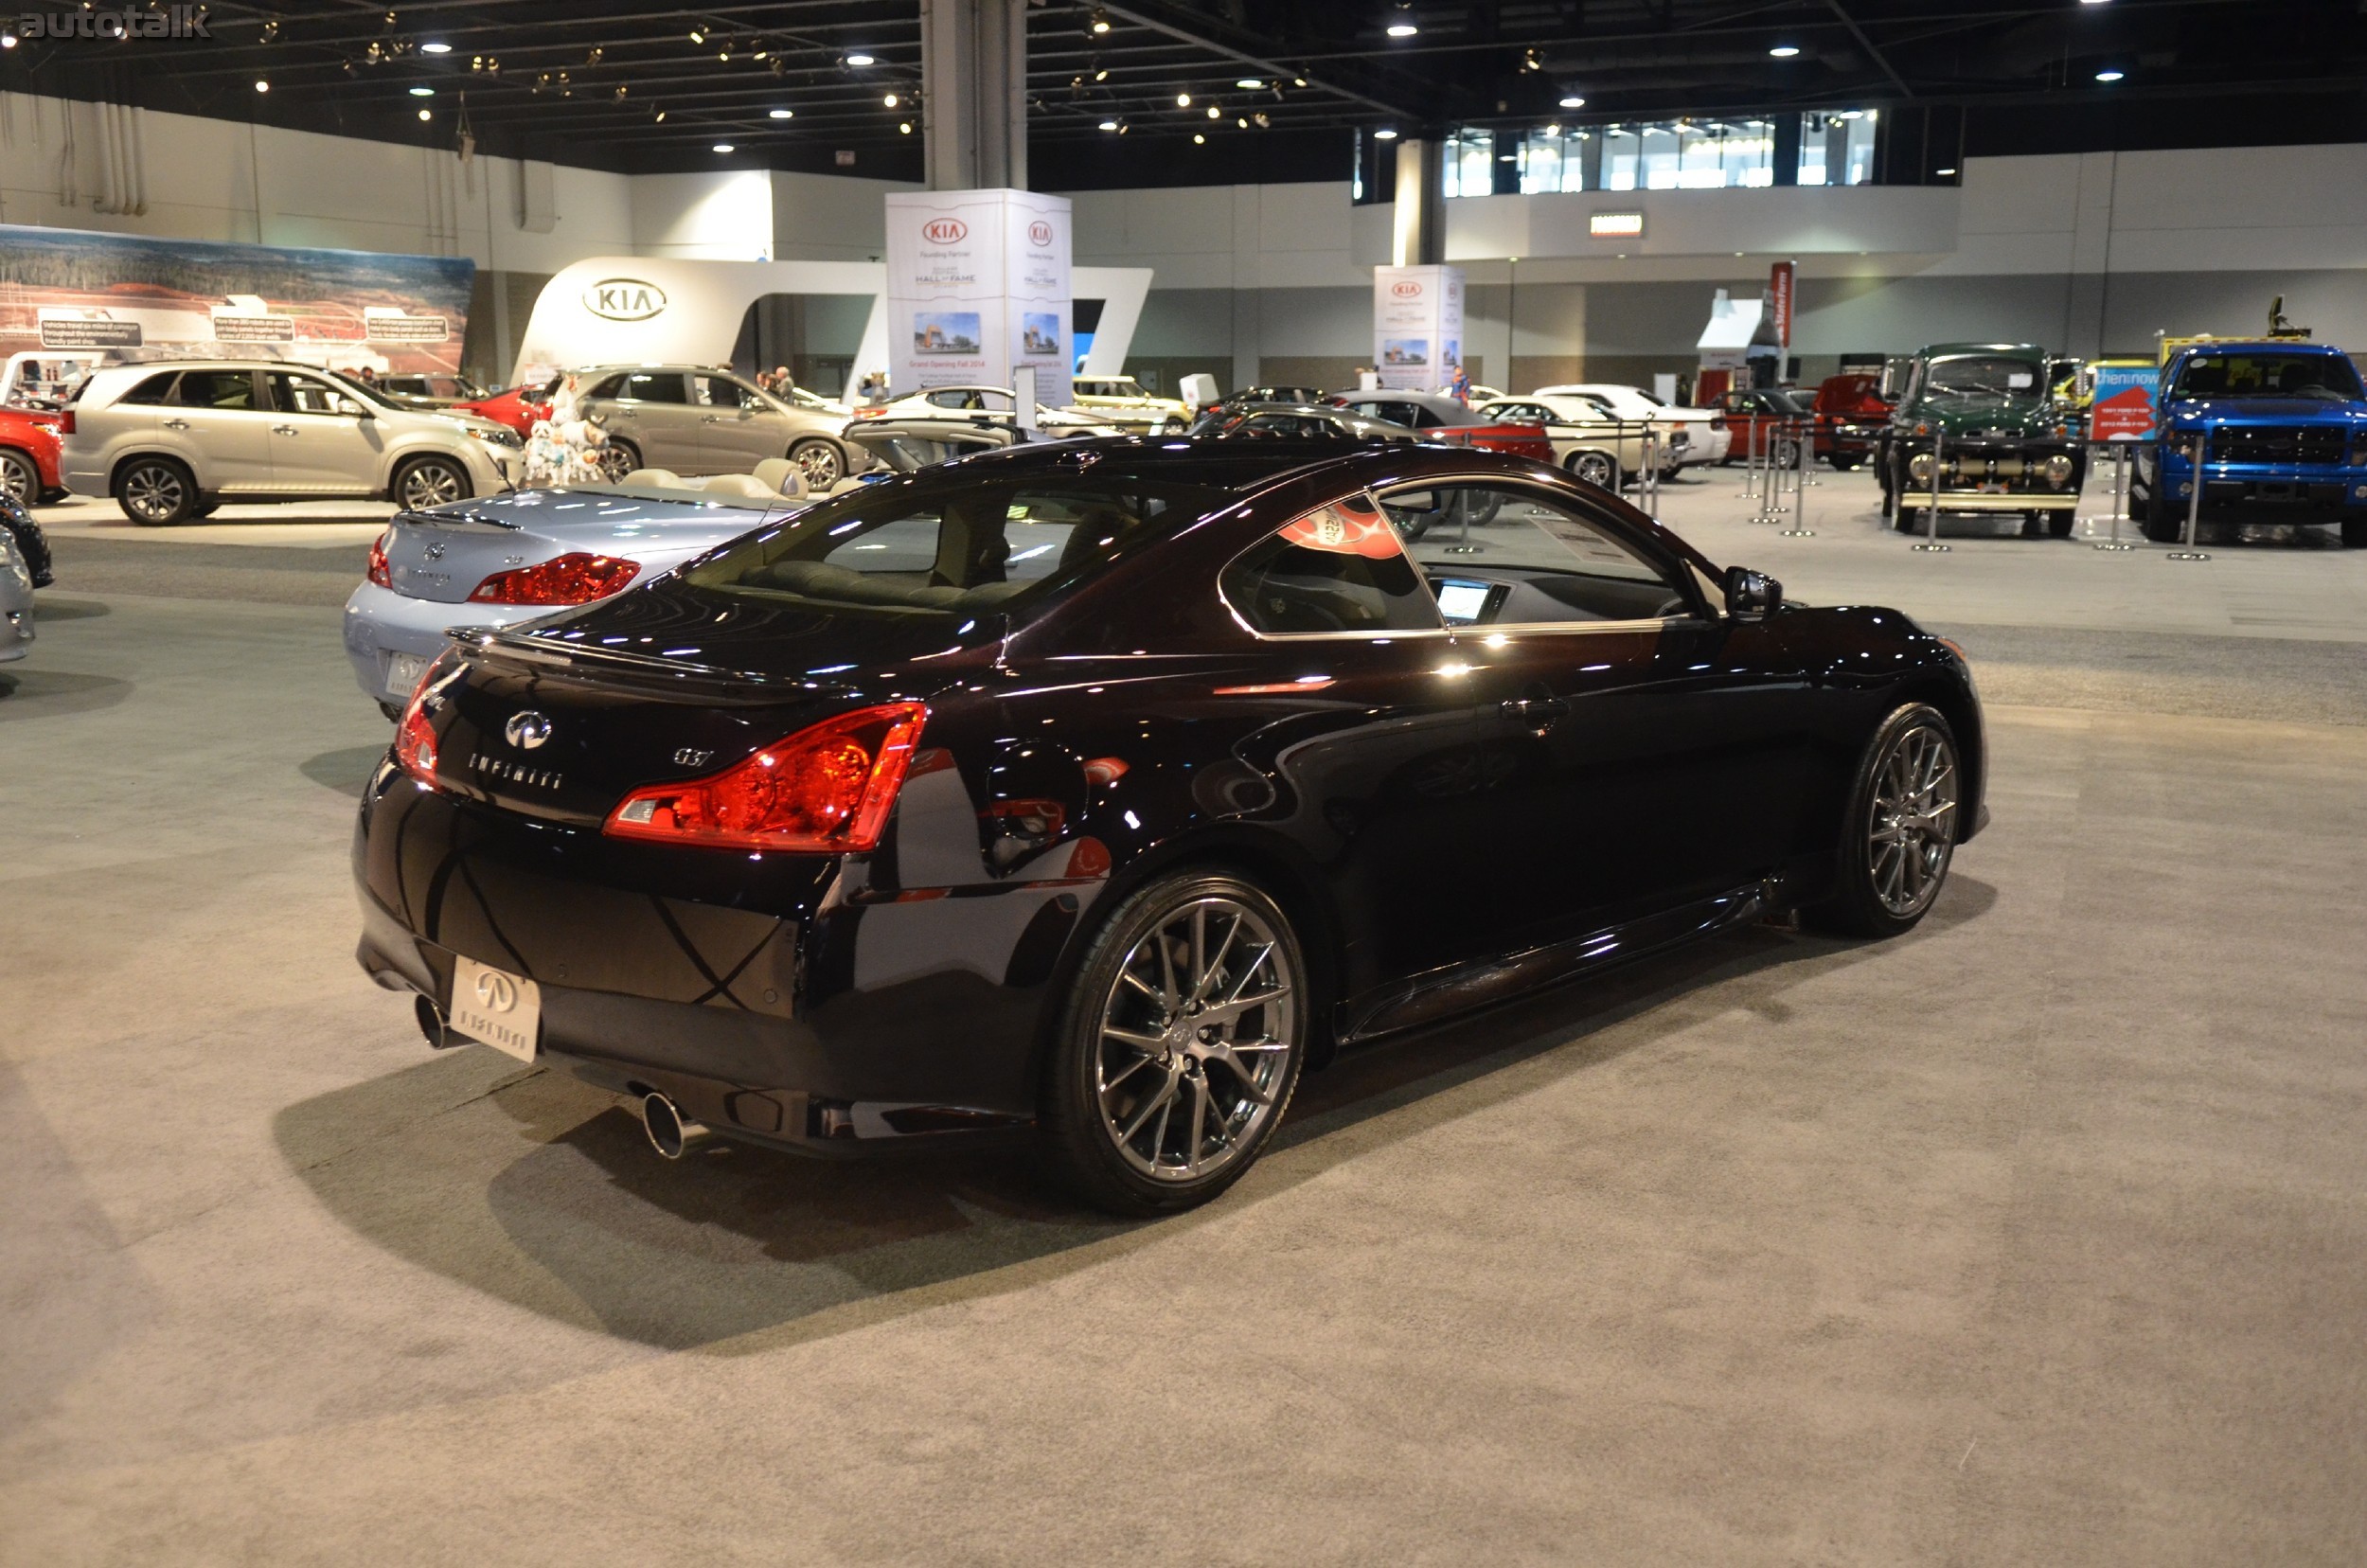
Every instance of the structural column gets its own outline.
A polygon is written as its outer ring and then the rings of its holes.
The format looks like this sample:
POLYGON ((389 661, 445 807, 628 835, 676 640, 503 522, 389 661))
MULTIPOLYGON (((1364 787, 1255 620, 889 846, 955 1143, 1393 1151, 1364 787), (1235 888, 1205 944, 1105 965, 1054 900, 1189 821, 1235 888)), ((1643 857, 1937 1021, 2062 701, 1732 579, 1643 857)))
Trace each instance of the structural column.
POLYGON ((1444 197, 1444 144, 1436 139, 1407 139, 1397 144, 1396 199, 1391 265, 1405 266, 1443 263, 1446 246, 1444 197))
POLYGON ((934 189, 1026 188, 1025 95, 1025 0, 920 0, 923 90, 922 111, 927 185, 934 189))

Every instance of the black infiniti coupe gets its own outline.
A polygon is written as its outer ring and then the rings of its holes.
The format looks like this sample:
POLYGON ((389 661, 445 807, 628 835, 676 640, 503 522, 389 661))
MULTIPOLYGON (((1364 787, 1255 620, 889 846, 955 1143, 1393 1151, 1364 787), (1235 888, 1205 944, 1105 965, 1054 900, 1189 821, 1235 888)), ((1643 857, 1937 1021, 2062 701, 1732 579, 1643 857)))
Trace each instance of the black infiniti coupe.
POLYGON ((826 1152, 1029 1128, 1086 1199, 1129 1213, 1201 1203, 1239 1178, 1280 1124, 1301 1071, 1348 1048, 1782 910, 1868 937, 1915 926, 1983 815, 1982 710, 1959 653, 1894 610, 1787 605, 1772 580, 1708 560, 1622 501, 1542 466, 1487 453, 1417 446, 1121 440, 1021 446, 889 479, 793 515, 620 596, 507 632, 458 633, 414 694, 364 800, 355 852, 365 923, 359 961, 385 988, 411 992, 431 1042, 476 1040, 637 1098, 661 1152, 708 1133, 826 1152))

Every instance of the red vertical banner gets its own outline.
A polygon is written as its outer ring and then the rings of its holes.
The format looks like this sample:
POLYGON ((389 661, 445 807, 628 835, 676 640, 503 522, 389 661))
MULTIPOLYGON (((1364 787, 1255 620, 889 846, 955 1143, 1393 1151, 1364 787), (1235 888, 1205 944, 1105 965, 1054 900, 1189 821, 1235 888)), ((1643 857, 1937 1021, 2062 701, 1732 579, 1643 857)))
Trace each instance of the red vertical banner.
POLYGON ((1773 327, 1778 346, 1786 350, 1791 347, 1796 275, 1796 261, 1786 260, 1772 264, 1769 293, 1772 303, 1773 327))

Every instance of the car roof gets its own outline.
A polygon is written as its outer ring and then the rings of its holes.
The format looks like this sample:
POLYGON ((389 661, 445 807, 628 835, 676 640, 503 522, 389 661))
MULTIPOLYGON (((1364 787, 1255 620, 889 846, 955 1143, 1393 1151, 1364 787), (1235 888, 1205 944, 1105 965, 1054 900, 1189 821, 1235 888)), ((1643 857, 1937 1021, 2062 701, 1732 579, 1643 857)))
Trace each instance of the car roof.
POLYGON ((1930 358, 1984 352, 2031 355, 2040 357, 2050 357, 2050 351, 2040 346, 2030 343, 1994 343, 1961 342, 1931 345, 1922 349, 1919 357, 1930 358))
POLYGON ((1244 416, 1271 412, 1320 418, 1341 422, 1350 422, 1390 433, 1402 432, 1415 435, 1411 428, 1340 405, 1267 401, 1243 403, 1236 406, 1235 413, 1244 416))
MULTIPOLYGON (((1086 483, 1137 481, 1246 490, 1332 464, 1368 462, 1403 465, 1410 445, 1344 446, 1334 440, 1240 441, 1216 437, 1118 437, 1027 443, 969 455, 936 467, 916 477, 958 484, 982 479, 1075 478, 1086 483)), ((1484 462, 1500 455, 1459 447, 1420 448, 1484 462)), ((1503 457, 1507 472, 1532 472, 1536 465, 1503 457)))
POLYGON ((2180 346, 2178 355, 2234 350, 2255 352, 2264 350, 2340 357, 2347 357, 2346 351, 2334 345, 2304 340, 2281 339, 2226 339, 2180 346))

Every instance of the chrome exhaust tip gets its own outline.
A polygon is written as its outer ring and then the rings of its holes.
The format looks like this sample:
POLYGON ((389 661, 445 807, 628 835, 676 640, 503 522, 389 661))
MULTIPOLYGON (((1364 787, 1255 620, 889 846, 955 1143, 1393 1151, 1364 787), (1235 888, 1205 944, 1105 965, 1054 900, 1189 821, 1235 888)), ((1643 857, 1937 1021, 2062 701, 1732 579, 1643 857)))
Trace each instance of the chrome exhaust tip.
POLYGON ((667 1160, 680 1160, 691 1149, 705 1141, 712 1135, 708 1128, 683 1115, 678 1107, 664 1095, 652 1091, 642 1098, 642 1116, 646 1134, 655 1151, 667 1160))
POLYGON ((427 995, 415 993, 415 1017, 421 1033, 429 1046, 434 1049, 442 1050, 463 1043, 463 1038, 450 1032, 444 1014, 427 995))

